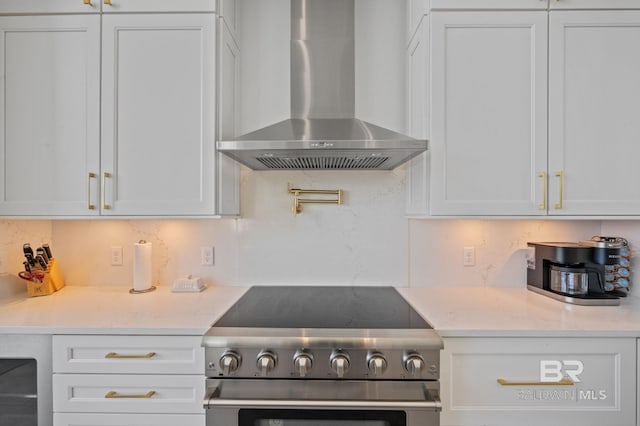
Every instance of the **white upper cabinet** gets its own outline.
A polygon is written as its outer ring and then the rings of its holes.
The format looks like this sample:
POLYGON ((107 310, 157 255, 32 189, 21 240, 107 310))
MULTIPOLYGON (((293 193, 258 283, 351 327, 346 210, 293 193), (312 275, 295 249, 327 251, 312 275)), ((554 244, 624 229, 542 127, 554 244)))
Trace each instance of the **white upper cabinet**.
POLYGON ((214 211, 215 191, 214 183, 215 115, 215 16, 211 14, 124 14, 103 16, 102 131, 102 167, 100 179, 103 189, 101 203, 102 215, 165 215, 210 214, 214 211))
POLYGON ((550 16, 549 52, 550 56, 549 81, 549 200, 549 213, 555 215, 640 215, 640 169, 637 162, 640 154, 640 54, 640 11, 551 11, 550 16))
POLYGON ((0 215, 57 217, 68 216, 207 216, 239 213, 239 175, 237 165, 217 156, 215 149, 217 116, 216 85, 217 20, 214 0, 158 1, 144 0, 79 1, 63 0, 2 1, 0 14, 17 16, 0 16, 0 69, 5 79, 0 92, 0 215))
POLYGON ((547 148, 547 11, 523 11, 519 12, 432 12, 431 17, 431 125, 430 144, 431 166, 430 191, 430 211, 432 215, 534 215, 545 214, 539 209, 543 192, 543 181, 536 178, 536 170, 546 170, 547 148))
MULTIPOLYGON (((407 214, 439 216, 532 216, 619 217, 640 215, 640 188, 632 183, 640 181, 636 160, 640 155, 640 57, 633 53, 640 51, 640 9, 640 1, 564 0, 549 2, 551 10, 483 10, 497 7, 498 0, 475 1, 475 10, 432 11, 429 16, 431 25, 430 56, 430 120, 423 118, 430 143, 430 161, 426 163, 413 162, 407 174, 407 214), (426 183, 420 188, 421 175, 426 183)), ((410 121, 420 118, 423 108, 410 99, 410 121)), ((451 10, 460 2, 432 0, 432 7, 448 6, 451 10)))
POLYGON ((99 213, 94 200, 96 195, 95 179, 99 166, 100 118, 99 114, 100 88, 100 16, 93 14, 82 15, 22 16, 0 17, 0 72, 4 79, 0 91, 0 215, 93 215, 99 213))

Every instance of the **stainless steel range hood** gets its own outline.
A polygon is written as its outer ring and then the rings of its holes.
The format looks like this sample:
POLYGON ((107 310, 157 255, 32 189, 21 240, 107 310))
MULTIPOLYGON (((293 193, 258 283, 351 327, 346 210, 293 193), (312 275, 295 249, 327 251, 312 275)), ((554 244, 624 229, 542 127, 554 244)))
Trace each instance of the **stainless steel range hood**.
POLYGON ((355 11, 354 0, 291 0, 291 118, 282 121, 230 140, 222 140, 217 143, 217 150, 255 170, 290 170, 295 169, 310 170, 390 170, 394 168, 426 150, 428 143, 355 118, 355 64, 354 25, 355 11))

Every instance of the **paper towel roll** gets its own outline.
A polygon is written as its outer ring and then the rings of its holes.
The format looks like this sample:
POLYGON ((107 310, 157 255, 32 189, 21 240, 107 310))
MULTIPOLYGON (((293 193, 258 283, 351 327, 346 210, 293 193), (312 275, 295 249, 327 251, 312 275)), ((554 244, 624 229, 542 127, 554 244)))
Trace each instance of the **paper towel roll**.
POLYGON ((143 241, 134 244, 133 275, 134 273, 133 282, 133 290, 138 291, 148 290, 152 285, 152 243, 143 241))

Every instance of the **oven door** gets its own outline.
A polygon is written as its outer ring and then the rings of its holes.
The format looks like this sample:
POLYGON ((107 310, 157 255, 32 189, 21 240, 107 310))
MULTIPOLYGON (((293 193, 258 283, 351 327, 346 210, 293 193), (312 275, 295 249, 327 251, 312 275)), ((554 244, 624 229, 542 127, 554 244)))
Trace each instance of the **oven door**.
POLYGON ((439 426, 439 413, 441 409, 437 382, 381 381, 288 380, 262 380, 244 379, 218 380, 210 379, 207 384, 208 390, 204 405, 207 410, 207 426, 412 426, 439 426))

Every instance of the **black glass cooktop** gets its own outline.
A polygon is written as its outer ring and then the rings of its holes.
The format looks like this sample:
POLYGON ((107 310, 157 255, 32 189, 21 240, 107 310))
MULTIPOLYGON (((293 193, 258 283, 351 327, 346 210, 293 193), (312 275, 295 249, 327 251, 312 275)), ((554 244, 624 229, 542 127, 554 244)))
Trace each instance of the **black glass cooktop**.
POLYGON ((316 286, 259 286, 250 288, 214 325, 214 327, 283 328, 339 328, 362 329, 428 329, 432 328, 405 300, 394 287, 338 287, 316 286))

